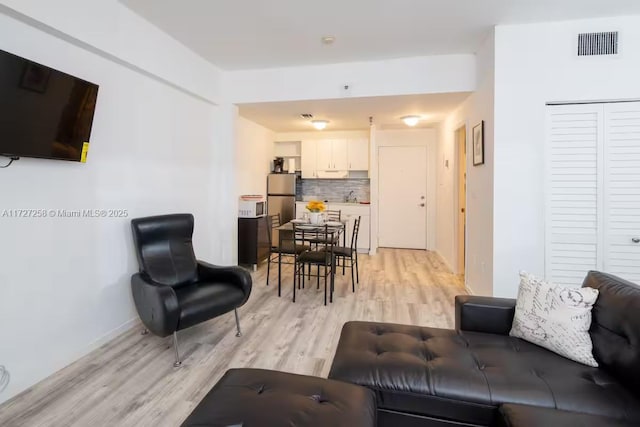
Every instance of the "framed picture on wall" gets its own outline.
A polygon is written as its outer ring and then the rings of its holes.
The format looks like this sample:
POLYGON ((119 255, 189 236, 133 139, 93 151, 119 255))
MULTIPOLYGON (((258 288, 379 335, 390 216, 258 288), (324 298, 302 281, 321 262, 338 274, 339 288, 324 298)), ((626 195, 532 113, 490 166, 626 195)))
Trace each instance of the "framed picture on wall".
POLYGON ((476 166, 484 164, 484 121, 481 121, 481 123, 473 127, 473 165, 476 166))

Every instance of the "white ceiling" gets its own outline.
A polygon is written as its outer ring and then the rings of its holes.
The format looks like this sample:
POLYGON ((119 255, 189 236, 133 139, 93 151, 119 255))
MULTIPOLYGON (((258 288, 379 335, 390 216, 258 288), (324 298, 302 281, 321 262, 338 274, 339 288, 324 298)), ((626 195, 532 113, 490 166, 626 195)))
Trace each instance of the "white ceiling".
POLYGON ((420 115, 424 119, 415 127, 430 127, 439 122, 469 96, 469 92, 459 93, 353 98, 266 103, 245 104, 239 105, 239 115, 277 132, 310 131, 315 130, 308 120, 299 117, 303 113, 312 113, 315 119, 329 120, 326 131, 337 130, 359 130, 369 128, 369 116, 374 117, 374 123, 384 129, 407 128, 400 118, 407 115, 420 115))
POLYGON ((438 54, 473 53, 495 24, 524 23, 634 14, 640 14, 640 1, 636 0, 330 0, 318 1, 294 0, 119 0, 126 5, 214 64, 224 69, 245 69, 372 60, 438 54), (336 36, 336 42, 331 46, 323 46, 319 40, 326 35, 336 36))

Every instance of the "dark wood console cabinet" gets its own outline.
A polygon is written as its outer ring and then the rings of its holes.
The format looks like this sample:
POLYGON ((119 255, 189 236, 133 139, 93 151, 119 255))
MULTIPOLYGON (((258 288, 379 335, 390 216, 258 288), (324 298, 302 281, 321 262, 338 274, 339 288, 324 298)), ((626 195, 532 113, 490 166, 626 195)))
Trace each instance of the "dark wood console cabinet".
POLYGON ((252 265, 255 270, 260 262, 266 259, 269 254, 268 217, 265 216, 256 218, 238 218, 238 264, 252 265))

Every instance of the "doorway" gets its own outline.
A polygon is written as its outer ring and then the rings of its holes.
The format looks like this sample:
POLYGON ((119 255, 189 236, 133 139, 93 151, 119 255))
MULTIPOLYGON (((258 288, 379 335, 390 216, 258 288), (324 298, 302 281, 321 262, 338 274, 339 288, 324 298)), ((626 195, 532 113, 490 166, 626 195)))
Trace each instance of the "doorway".
POLYGON ((388 248, 427 249, 427 146, 384 146, 379 148, 378 154, 379 174, 379 246, 388 248))
POLYGON ((466 125, 455 131, 455 135, 457 158, 457 187, 458 191, 456 216, 457 228, 457 265, 456 272, 464 277, 466 270, 466 184, 467 172, 466 125))

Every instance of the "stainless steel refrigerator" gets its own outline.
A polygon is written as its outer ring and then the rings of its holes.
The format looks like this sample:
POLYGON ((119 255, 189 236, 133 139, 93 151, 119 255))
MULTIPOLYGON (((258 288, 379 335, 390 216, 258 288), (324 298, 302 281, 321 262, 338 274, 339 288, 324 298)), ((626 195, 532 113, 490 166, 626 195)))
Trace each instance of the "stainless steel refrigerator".
MULTIPOLYGON (((286 223, 295 218, 296 174, 269 174, 267 178, 267 211, 268 215, 273 215, 280 214, 282 224, 286 223)), ((279 241, 279 234, 277 230, 273 230, 272 241, 275 246, 279 241)))

